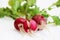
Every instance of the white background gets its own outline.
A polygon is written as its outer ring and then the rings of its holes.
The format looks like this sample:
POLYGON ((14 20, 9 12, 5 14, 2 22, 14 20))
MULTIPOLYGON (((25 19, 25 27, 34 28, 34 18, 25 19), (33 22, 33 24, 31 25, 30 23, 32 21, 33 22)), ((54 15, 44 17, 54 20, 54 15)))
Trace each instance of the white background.
MULTIPOLYGON (((35 33, 33 33, 35 34, 31 36, 27 34, 22 33, 24 34, 17 32, 19 31, 16 31, 13 24, 14 24, 14 20, 8 17, 3 17, 5 18, 0 18, 0 40, 60 40, 60 26, 58 26, 51 24, 47 24, 46 28, 45 28, 41 31, 39 31, 35 33)), ((46 8, 45 9, 48 7, 53 3, 57 1, 58 0, 37 0, 37 6, 41 8, 40 9, 46 8)), ((55 5, 51 11, 46 10, 48 11, 47 12, 51 15, 55 15, 60 17, 59 14, 60 16, 60 8, 56 8, 55 5)), ((9 8, 8 2, 7 1, 9 0, 0 0, 0 7, 4 7, 8 6, 9 8)), ((50 19, 49 17, 48 21, 52 21, 51 17, 50 19)))

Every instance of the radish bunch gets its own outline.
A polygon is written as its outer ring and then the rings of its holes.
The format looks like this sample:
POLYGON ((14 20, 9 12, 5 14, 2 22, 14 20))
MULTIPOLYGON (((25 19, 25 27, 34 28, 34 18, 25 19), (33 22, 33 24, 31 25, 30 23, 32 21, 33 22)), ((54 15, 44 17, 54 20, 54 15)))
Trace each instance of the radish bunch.
POLYGON ((46 24, 47 22, 44 16, 40 15, 37 15, 33 16, 31 20, 27 20, 23 18, 17 18, 14 23, 14 27, 19 31, 21 31, 21 30, 28 33, 29 32, 33 33, 31 32, 33 31, 34 32, 35 31, 43 29, 43 28, 46 24))

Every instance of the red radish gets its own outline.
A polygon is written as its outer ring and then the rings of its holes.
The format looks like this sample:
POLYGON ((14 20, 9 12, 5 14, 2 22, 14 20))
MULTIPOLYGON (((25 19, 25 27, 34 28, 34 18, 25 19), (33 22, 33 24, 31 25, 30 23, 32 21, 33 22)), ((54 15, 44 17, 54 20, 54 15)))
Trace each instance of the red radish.
POLYGON ((48 22, 47 21, 44 16, 40 15, 36 15, 31 19, 35 20, 39 27, 37 28, 43 29, 43 25, 46 26, 44 25, 48 22))
POLYGON ((36 31, 37 27, 37 23, 33 20, 28 20, 30 21, 26 23, 28 23, 28 27, 29 27, 28 33, 31 34, 36 31))
POLYGON ((37 15, 32 18, 32 19, 36 21, 36 24, 37 22, 40 26, 41 25, 41 21, 44 21, 46 24, 46 20, 44 16, 40 15, 37 15))
POLYGON ((14 23, 15 28, 19 31, 20 31, 20 29, 22 26, 25 31, 26 33, 28 29, 27 20, 26 20, 22 18, 17 18, 14 23))
POLYGON ((34 20, 30 20, 30 29, 34 31, 37 29, 37 24, 34 20))
POLYGON ((27 32, 28 32, 29 29, 28 24, 28 20, 26 20, 23 27, 26 33, 27 32))

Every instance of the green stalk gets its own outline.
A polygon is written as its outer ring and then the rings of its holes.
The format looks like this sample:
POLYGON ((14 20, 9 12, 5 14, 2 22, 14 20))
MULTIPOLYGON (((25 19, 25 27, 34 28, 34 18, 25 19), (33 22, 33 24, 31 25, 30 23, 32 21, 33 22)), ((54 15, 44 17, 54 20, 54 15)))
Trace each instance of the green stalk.
MULTIPOLYGON (((26 2, 26 10, 25 8, 26 19, 29 20, 28 17, 28 11, 27 13, 28 9, 28 5, 26 2)), ((27 2, 27 0, 25 1, 27 2)))

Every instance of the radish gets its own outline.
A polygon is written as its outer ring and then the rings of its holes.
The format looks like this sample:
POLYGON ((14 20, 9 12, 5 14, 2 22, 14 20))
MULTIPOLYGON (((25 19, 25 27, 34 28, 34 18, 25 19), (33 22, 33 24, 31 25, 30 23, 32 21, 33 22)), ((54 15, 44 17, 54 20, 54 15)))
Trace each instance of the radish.
POLYGON ((47 23, 47 21, 44 16, 40 15, 36 15, 31 19, 35 20, 38 25, 38 31, 39 29, 42 30, 43 28, 47 23))
POLYGON ((30 20, 30 29, 34 31, 37 29, 37 24, 34 20, 30 20))
POLYGON ((28 23, 29 31, 28 29, 29 32, 27 33, 31 34, 34 33, 37 29, 37 24, 34 20, 30 20, 28 23))
POLYGON ((26 20, 22 18, 17 18, 14 23, 14 26, 19 32, 21 28, 25 30, 23 31, 27 32, 28 29, 27 20, 26 20))

